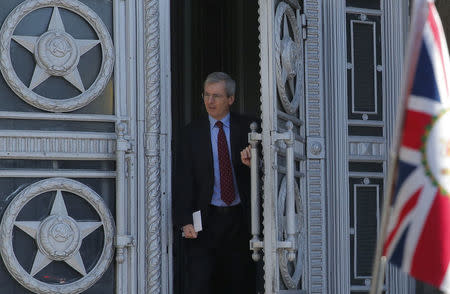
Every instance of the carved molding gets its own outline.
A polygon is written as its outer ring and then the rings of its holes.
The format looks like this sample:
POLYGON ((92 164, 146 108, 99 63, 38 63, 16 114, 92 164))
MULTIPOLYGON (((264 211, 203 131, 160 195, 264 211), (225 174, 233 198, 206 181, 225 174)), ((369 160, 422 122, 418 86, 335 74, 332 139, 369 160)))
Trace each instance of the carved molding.
POLYGON ((9 132, 2 131, 0 134, 0 156, 11 156, 11 154, 18 155, 22 154, 28 157, 55 158, 70 158, 74 157, 79 158, 114 158, 116 146, 116 138, 114 134, 102 134, 98 133, 74 134, 54 132, 19 132, 9 132))
POLYGON ((108 269, 113 257, 114 220, 103 200, 97 193, 87 186, 77 181, 65 178, 51 178, 31 184, 19 193, 10 203, 4 213, 0 226, 0 236, 2 240, 0 244, 1 255, 6 267, 12 276, 23 286, 33 292, 44 294, 71 294, 83 292, 96 283, 108 269), (67 216, 66 208, 60 191, 67 191, 86 200, 95 210, 99 216, 104 233, 104 245, 98 261, 90 272, 83 272, 84 265, 80 265, 81 257, 72 259, 78 252, 81 240, 88 230, 96 229, 93 223, 91 229, 87 229, 85 221, 83 226, 78 225, 75 220, 67 216), (42 266, 42 260, 47 260, 47 264, 54 260, 63 260, 82 274, 82 278, 70 283, 62 284, 48 284, 32 277, 40 270, 35 267, 42 266), (20 264, 14 252, 13 243, 13 231, 15 225, 29 234, 34 235, 39 245, 37 254, 43 258, 36 258, 31 274, 27 272, 20 264), (26 204, 39 195, 53 191, 58 191, 50 216, 45 219, 38 226, 32 222, 17 222, 16 218, 26 204), (82 235, 76 238, 76 232, 82 235))
MULTIPOLYGON (((327 193, 326 186, 326 167, 325 160, 328 146, 325 139, 325 130, 326 120, 324 114, 324 107, 326 102, 324 78, 323 64, 324 60, 323 51, 324 46, 322 35, 324 31, 323 24, 324 15, 322 11, 324 5, 323 1, 315 0, 304 0, 303 4, 306 20, 305 61, 305 91, 306 135, 308 143, 315 141, 322 144, 322 149, 319 156, 312 156, 308 158, 306 170, 307 194, 306 200, 308 240, 308 254, 306 261, 308 267, 305 276, 304 282, 308 289, 308 293, 315 294, 329 293, 328 285, 327 249, 326 202, 327 193)), ((308 146, 308 152, 312 150, 308 146)))
POLYGON ((303 281, 310 294, 319 294, 328 293, 327 284, 328 277, 327 272, 327 252, 326 199, 327 193, 326 188, 326 170, 325 160, 328 146, 325 142, 325 120, 324 113, 325 97, 323 91, 324 87, 323 72, 323 45, 322 36, 323 28, 322 24, 324 17, 322 11, 323 1, 315 0, 303 0, 303 10, 306 17, 306 37, 304 50, 305 60, 305 104, 306 126, 307 150, 308 157, 306 165, 306 172, 307 194, 306 201, 308 239, 306 263, 307 269, 303 281))
POLYGON ((109 81, 113 71, 114 61, 114 48, 108 30, 98 15, 86 5, 76 0, 27 0, 20 4, 9 14, 0 31, 0 69, 7 83, 18 96, 26 102, 40 109, 55 112, 66 112, 75 110, 88 104, 102 93, 109 81), (16 26, 30 13, 43 7, 60 7, 71 11, 79 15, 88 22, 95 31, 101 44, 102 52, 102 62, 98 76, 91 86, 85 91, 79 76, 75 74, 80 52, 73 47, 78 43, 70 35, 61 30, 54 32, 46 32, 33 44, 29 43, 30 36, 13 36, 16 26), (37 63, 36 68, 42 68, 41 76, 62 75, 82 92, 78 96, 65 99, 53 99, 42 96, 32 91, 33 85, 26 86, 17 75, 13 67, 10 54, 10 45, 12 37, 28 50, 34 51, 37 63), (68 57, 62 56, 61 45, 71 49, 68 57), (56 46, 58 50, 51 50, 56 46))
POLYGON ((145 185, 146 241, 145 245, 146 261, 146 293, 156 294, 161 293, 162 284, 161 273, 162 269, 161 230, 161 179, 160 148, 160 119, 161 112, 160 89, 161 81, 160 70, 160 39, 159 16, 159 0, 146 0, 144 3, 144 42, 145 46, 144 50, 145 60, 144 66, 145 74, 145 162, 145 175, 146 181, 145 185))

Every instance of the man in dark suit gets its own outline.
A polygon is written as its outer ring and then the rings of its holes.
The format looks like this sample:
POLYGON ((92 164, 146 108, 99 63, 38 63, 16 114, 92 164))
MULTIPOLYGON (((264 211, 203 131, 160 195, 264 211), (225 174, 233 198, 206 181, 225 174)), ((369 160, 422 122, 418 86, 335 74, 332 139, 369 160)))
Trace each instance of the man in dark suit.
POLYGON ((187 267, 187 283, 189 287, 189 293, 196 294, 205 293, 209 294, 218 292, 234 294, 253 292, 254 280, 249 248, 250 206, 250 174, 248 154, 248 135, 251 119, 230 112, 230 108, 235 99, 235 83, 226 73, 217 72, 209 74, 204 83, 203 101, 209 117, 189 124, 183 132, 176 173, 173 205, 174 209, 174 223, 181 228, 186 239, 188 259, 187 267), (198 232, 194 230, 192 212, 201 211, 203 231, 198 232))

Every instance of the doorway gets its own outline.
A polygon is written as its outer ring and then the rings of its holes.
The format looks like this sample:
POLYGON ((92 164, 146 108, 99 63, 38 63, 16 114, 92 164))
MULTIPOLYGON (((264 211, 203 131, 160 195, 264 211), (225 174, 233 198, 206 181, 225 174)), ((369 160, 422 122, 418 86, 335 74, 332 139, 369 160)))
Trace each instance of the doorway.
MULTIPOLYGON (((203 81, 210 72, 221 71, 228 73, 237 82, 236 99, 231 111, 242 113, 256 117, 260 116, 260 95, 258 9, 258 1, 249 1, 233 0, 227 1, 205 0, 189 0, 183 1, 171 0, 171 70, 172 84, 171 88, 172 120, 172 165, 176 167, 176 154, 178 140, 181 131, 185 125, 194 120, 206 115, 201 97, 203 89, 203 81)), ((173 255, 173 294, 179 294, 184 293, 185 285, 185 277, 184 268, 185 258, 183 241, 179 233, 179 228, 174 228, 172 249, 173 255)))

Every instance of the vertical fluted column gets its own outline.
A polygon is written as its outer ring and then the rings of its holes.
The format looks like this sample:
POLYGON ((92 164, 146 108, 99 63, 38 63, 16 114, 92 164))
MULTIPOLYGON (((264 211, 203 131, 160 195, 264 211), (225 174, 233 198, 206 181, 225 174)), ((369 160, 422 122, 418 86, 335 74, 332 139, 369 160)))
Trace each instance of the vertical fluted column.
POLYGON ((146 259, 146 293, 156 294, 161 293, 161 185, 160 162, 160 55, 159 5, 159 0, 146 0, 144 3, 144 23, 145 80, 145 183, 146 208, 145 210, 146 224, 146 240, 145 245, 146 259))
POLYGON ((346 1, 325 0, 323 4, 324 14, 324 40, 324 100, 326 108, 326 126, 328 135, 326 137, 326 154, 327 174, 330 175, 327 180, 328 216, 328 253, 330 257, 328 266, 329 290, 335 293, 350 293, 350 251, 348 246, 350 242, 349 223, 349 213, 348 180, 342 179, 348 179, 347 160, 348 149, 347 118, 347 104, 346 100, 347 94, 346 65, 346 1))

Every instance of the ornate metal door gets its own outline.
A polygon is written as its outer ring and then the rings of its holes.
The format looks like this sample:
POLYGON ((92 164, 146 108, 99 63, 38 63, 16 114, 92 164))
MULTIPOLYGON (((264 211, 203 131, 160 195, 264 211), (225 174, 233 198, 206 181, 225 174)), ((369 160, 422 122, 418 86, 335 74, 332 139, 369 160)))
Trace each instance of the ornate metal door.
MULTIPOLYGON (((389 145, 395 137, 394 130, 404 48, 409 7, 407 2, 386 0, 374 1, 343 1, 325 0, 324 9, 327 16, 324 20, 324 31, 328 38, 324 38, 324 58, 326 75, 324 85, 329 107, 327 113, 327 165, 329 176, 327 180, 329 255, 329 287, 337 293, 369 293, 372 277, 372 265, 383 199, 383 192, 387 174, 389 145)), ((414 293, 409 280, 394 267, 388 267, 386 274, 385 288, 387 293, 414 293)))
POLYGON ((122 10, 115 1, 37 0, 9 0, 0 2, 0 68, 2 75, 0 79, 0 208, 2 216, 0 227, 0 251, 3 265, 0 269, 0 293, 127 293, 131 283, 128 277, 129 263, 133 256, 132 250, 128 250, 133 241, 128 232, 130 225, 127 221, 132 201, 128 196, 132 186, 134 158, 131 146, 134 128, 132 104, 123 93, 127 86, 120 71, 113 74, 114 65, 122 61, 114 58, 119 49, 114 48, 112 38, 124 38, 125 32, 114 28, 120 22, 112 15, 122 10))
POLYGON ((305 281, 307 232, 306 219, 306 144, 304 70, 304 40, 306 36, 306 21, 301 2, 296 0, 284 1, 260 1, 260 16, 262 107, 262 134, 257 134, 255 126, 249 136, 254 160, 252 164, 253 188, 252 194, 253 202, 252 213, 253 223, 252 230, 253 238, 250 244, 254 251, 253 258, 257 259, 264 255, 264 269, 265 293, 304 293, 306 288, 305 281), (258 177, 257 149, 260 141, 262 145, 263 168, 262 185, 262 231, 259 226, 259 197, 255 194, 259 189, 255 183, 258 177))

